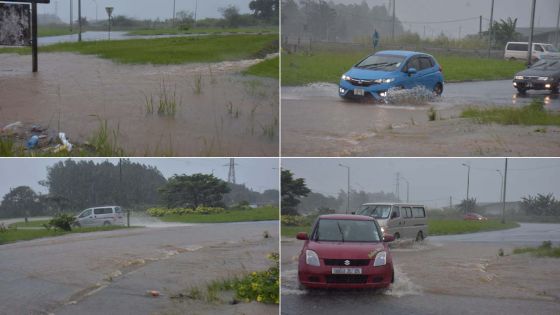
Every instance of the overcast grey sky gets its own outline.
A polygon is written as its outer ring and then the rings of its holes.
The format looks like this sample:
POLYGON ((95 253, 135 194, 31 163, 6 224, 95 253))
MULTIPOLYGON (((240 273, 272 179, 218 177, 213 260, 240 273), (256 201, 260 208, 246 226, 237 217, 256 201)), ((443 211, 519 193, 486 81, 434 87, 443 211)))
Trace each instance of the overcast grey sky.
MULTIPOLYGON (((37 183, 46 178, 46 167, 66 159, 36 158, 2 158, 0 162, 0 200, 12 188, 22 185, 28 185, 38 192, 46 193, 46 189, 37 183)), ((175 174, 212 173, 219 178, 227 180, 229 168, 224 165, 229 164, 229 159, 213 158, 162 158, 158 159, 148 158, 131 158, 132 161, 157 167, 167 179, 175 174)), ((279 189, 278 184, 279 180, 278 173, 278 158, 236 158, 236 183, 244 184, 254 190, 262 192, 267 189, 279 189)), ((99 159, 85 159, 100 162, 108 160, 100 157, 99 159)), ((119 159, 108 159, 112 163, 117 164, 119 159)))
MULTIPOLYGON (((396 15, 404 24, 405 30, 411 30, 418 33, 422 36, 426 24, 426 37, 436 36, 442 31, 447 35, 454 38, 458 37, 460 31, 462 35, 477 33, 479 28, 479 15, 488 20, 483 20, 483 30, 488 29, 490 14, 491 0, 396 0, 396 15), (468 18, 474 18, 467 21, 447 23, 432 23, 437 22, 454 20, 468 18)), ((518 27, 529 27, 532 0, 495 0, 494 15, 494 20, 505 19, 509 17, 518 18, 518 27)), ((535 27, 555 27, 560 4, 559 0, 536 0, 535 27)), ((369 5, 384 5, 388 8, 391 0, 364 0, 369 5)), ((361 3, 361 0, 336 0, 332 2, 346 4, 361 3)))
MULTIPOLYGON (((410 183, 410 201, 423 203, 430 206, 443 206, 449 204, 449 197, 452 196, 455 203, 466 197, 467 168, 461 165, 466 163, 471 165, 470 188, 470 196, 476 198, 480 202, 494 202, 499 200, 501 176, 495 171, 504 169, 504 159, 465 159, 461 158, 429 159, 412 158, 408 159, 377 159, 335 158, 331 159, 282 159, 282 168, 291 170, 296 176, 305 178, 309 188, 319 193, 334 195, 342 188, 346 192, 347 182, 347 169, 339 166, 339 162, 351 167, 351 189, 362 190, 370 192, 396 192, 396 173, 400 172, 410 183)), ((509 165, 507 193, 507 201, 514 201, 529 194, 534 195, 538 193, 552 193, 560 199, 560 159, 536 159, 509 159, 509 165)), ((400 180, 400 199, 406 199, 406 181, 400 180)))
MULTIPOLYGON (((99 20, 108 18, 104 8, 110 6, 114 7, 114 15, 125 15, 131 17, 142 19, 147 18, 153 19, 158 18, 162 19, 172 18, 173 0, 82 0, 82 14, 89 20, 95 20, 96 16, 96 2, 97 4, 97 13, 99 20)), ((222 16, 217 9, 229 6, 230 4, 238 7, 242 13, 249 13, 248 5, 251 0, 198 0, 197 18, 216 17, 222 16)), ((50 4, 40 4, 38 12, 43 13, 53 14, 57 13, 60 18, 67 23, 69 22, 70 8, 70 0, 51 0, 50 4)), ((176 12, 183 10, 194 12, 196 0, 176 0, 176 12)), ((78 0, 73 0, 74 6, 74 19, 77 19, 78 0)))

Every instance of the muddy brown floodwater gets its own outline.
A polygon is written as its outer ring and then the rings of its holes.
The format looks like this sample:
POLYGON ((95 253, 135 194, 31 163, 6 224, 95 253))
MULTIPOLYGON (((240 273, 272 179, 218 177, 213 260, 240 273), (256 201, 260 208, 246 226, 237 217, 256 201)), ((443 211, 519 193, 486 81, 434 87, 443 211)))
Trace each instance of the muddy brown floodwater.
POLYGON ((560 309, 560 265, 557 258, 537 258, 528 254, 512 255, 515 244, 466 242, 444 242, 427 240, 419 244, 410 242, 391 244, 395 274, 395 283, 386 291, 356 290, 302 290, 298 288, 297 277, 297 258, 303 242, 288 238, 282 240, 282 314, 337 314, 352 307, 356 313, 374 309, 377 314, 525 314, 530 311, 536 314, 557 314, 560 309), (500 249, 504 250, 505 256, 497 256, 500 249))
POLYGON ((11 54, 0 54, 0 127, 20 120, 25 125, 36 124, 66 133, 72 142, 82 143, 89 140, 100 128, 101 124, 107 122, 110 135, 117 134, 117 142, 127 155, 228 156, 274 156, 278 154, 278 115, 279 109, 278 80, 241 75, 241 71, 261 60, 179 65, 131 65, 119 64, 96 57, 69 53, 49 53, 40 55, 40 68, 37 74, 30 73, 31 57, 11 54), (175 115, 158 115, 158 103, 166 97, 177 102, 175 115), (151 97, 154 104, 152 113, 148 104, 151 97))

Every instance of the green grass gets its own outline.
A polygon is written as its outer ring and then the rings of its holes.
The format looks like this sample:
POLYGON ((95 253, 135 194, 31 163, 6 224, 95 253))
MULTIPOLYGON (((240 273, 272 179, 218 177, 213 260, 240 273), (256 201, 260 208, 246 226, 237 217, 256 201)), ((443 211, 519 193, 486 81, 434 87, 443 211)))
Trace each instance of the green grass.
POLYGON ((249 210, 228 210, 222 213, 212 214, 202 214, 174 215, 166 216, 159 218, 163 221, 168 222, 197 223, 216 223, 235 222, 256 221, 279 220, 278 207, 263 207, 249 210))
POLYGON ((512 254, 518 254, 529 253, 535 256, 540 257, 549 257, 560 258, 560 247, 553 247, 550 241, 544 241, 541 246, 537 247, 529 247, 515 248, 512 254))
POLYGON ((460 219, 428 219, 428 235, 442 235, 459 234, 479 232, 488 231, 508 229, 519 227, 519 224, 515 222, 507 222, 503 224, 498 220, 476 221, 468 221, 460 219))
POLYGON ((301 232, 305 232, 310 233, 311 225, 301 226, 290 226, 282 225, 281 228, 281 236, 295 238, 297 233, 301 232))
POLYGON ((556 113, 545 111, 543 108, 544 104, 539 100, 534 100, 530 105, 520 108, 505 107, 479 108, 472 107, 467 109, 462 112, 461 117, 473 119, 481 123, 497 123, 505 125, 551 125, 560 126, 560 115, 556 113))
MULTIPOLYGON (((178 64, 200 62, 215 62, 241 60, 261 57, 274 50, 278 42, 278 35, 242 35, 220 36, 191 37, 118 40, 110 41, 97 41, 62 43, 40 47, 40 53, 59 52, 70 52, 93 55, 120 63, 133 64, 178 64)), ((9 53, 30 54, 30 48, 11 48, 7 49, 0 49, 0 53, 9 53)))
MULTIPOLYGON (((287 54, 282 54, 282 84, 287 86, 300 85, 316 82, 325 82, 338 83, 341 75, 348 70, 357 62, 369 54, 365 52, 318 52, 310 55, 301 53, 287 54)), ((480 80, 512 79, 515 73, 525 68, 523 62, 483 58, 442 55, 440 56, 435 56, 442 67, 445 79, 445 82, 452 82, 480 80)))
POLYGON ((126 35, 169 35, 192 34, 234 34, 243 33, 248 34, 271 33, 278 33, 278 27, 274 27, 255 27, 233 28, 193 28, 186 30, 181 30, 177 28, 168 28, 148 29, 144 29, 129 31, 126 35))
POLYGON ((38 220, 36 221, 28 221, 26 224, 24 221, 20 222, 17 222, 9 225, 9 227, 43 227, 43 224, 45 224, 49 223, 50 220, 38 220))
POLYGON ((39 238, 59 236, 74 233, 86 233, 104 231, 108 231, 127 228, 126 227, 116 226, 110 226, 106 227, 101 227, 73 228, 70 232, 50 230, 44 229, 34 229, 30 230, 20 229, 9 229, 4 232, 0 232, 0 245, 19 241, 30 240, 39 238))
POLYGON ((279 56, 274 58, 265 60, 248 68, 248 69, 243 72, 244 74, 264 77, 268 77, 276 79, 279 79, 279 56))

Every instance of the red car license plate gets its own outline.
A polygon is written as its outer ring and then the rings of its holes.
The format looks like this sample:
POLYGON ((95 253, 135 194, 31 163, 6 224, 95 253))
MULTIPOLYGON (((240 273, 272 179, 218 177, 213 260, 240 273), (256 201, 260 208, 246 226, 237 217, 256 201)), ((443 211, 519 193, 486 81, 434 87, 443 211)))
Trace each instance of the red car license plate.
POLYGON ((332 268, 332 274, 362 274, 362 269, 360 268, 332 268))

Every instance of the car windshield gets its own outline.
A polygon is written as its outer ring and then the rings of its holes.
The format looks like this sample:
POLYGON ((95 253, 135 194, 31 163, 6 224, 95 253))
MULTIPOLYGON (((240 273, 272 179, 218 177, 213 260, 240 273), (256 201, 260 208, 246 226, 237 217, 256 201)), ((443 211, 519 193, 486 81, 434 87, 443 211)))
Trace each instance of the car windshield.
POLYGON ((560 59, 551 59, 553 60, 546 59, 542 59, 534 64, 531 68, 531 69, 542 70, 560 70, 560 59))
POLYGON ((313 239, 317 241, 355 242, 380 242, 380 237, 378 233, 377 227, 374 221, 354 220, 320 219, 316 228, 313 239))
POLYGON ((385 219, 389 217, 391 210, 391 206, 389 205, 364 205, 358 212, 357 214, 362 215, 369 216, 378 219, 385 219))
POLYGON ((558 52, 558 50, 552 45, 542 45, 545 51, 550 52, 558 52))
POLYGON ((377 55, 372 55, 366 58, 359 63, 354 67, 359 68, 374 70, 393 71, 399 68, 406 58, 402 56, 387 55, 383 54, 375 54, 377 55))

